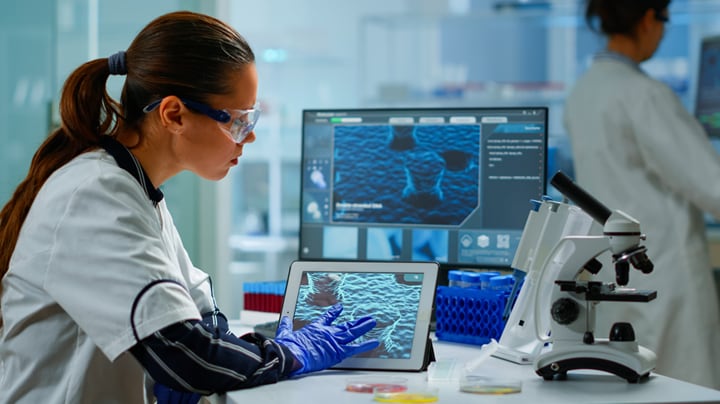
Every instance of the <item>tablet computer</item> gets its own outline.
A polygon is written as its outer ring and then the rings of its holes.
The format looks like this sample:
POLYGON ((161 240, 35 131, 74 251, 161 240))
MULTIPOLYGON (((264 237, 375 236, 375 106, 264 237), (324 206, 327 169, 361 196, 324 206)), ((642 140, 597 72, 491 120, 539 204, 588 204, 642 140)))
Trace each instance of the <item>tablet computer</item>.
POLYGON ((377 326, 356 342, 375 337, 381 344, 375 349, 346 359, 332 368, 345 369, 391 370, 420 371, 427 366, 427 353, 429 349, 429 331, 439 263, 431 262, 397 262, 295 261, 290 267, 281 315, 288 316, 293 319, 293 328, 297 330, 316 319, 336 303, 343 304, 343 311, 335 322, 337 324, 369 315, 376 320, 377 326))

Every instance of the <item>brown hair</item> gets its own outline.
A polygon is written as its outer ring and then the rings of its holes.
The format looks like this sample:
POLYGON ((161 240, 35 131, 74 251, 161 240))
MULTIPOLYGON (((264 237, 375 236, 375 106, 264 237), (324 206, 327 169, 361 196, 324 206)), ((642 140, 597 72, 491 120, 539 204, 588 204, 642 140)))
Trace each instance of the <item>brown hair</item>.
POLYGON ((102 136, 115 134, 120 119, 125 126, 138 127, 144 118, 143 106, 170 94, 206 103, 210 95, 227 94, 230 90, 230 73, 254 62, 254 55, 248 44, 235 30, 215 18, 191 12, 183 11, 166 14, 152 21, 137 35, 126 52, 123 67, 127 74, 121 97, 121 104, 114 100, 106 92, 106 82, 111 73, 108 57, 87 62, 71 73, 64 84, 60 101, 61 126, 50 134, 34 155, 26 178, 21 182, 8 202, 0 212, 0 280, 7 273, 11 256, 16 245, 22 225, 39 190, 52 173, 81 153, 98 147, 102 136))
POLYGON ((654 10, 657 15, 661 15, 664 10, 669 6, 671 0, 588 0, 585 14, 585 18, 588 25, 592 30, 596 31, 600 30, 604 34, 609 35, 613 34, 632 35, 638 23, 648 10, 654 10), (599 18, 599 28, 595 23, 595 18, 599 18))

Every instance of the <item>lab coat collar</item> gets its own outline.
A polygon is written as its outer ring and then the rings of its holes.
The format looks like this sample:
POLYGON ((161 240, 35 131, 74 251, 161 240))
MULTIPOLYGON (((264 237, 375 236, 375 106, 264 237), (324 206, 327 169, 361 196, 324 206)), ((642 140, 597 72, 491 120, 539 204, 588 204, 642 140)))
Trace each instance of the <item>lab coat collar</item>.
POLYGON ((146 193, 155 206, 162 200, 164 195, 159 189, 155 188, 143 168, 131 152, 123 145, 111 136, 103 136, 100 143, 103 148, 114 158, 119 166, 131 174, 145 189, 146 193))
POLYGON ((594 60, 610 59, 618 61, 634 68, 641 72, 640 66, 635 61, 624 55, 613 51, 608 50, 604 50, 595 54, 594 60))

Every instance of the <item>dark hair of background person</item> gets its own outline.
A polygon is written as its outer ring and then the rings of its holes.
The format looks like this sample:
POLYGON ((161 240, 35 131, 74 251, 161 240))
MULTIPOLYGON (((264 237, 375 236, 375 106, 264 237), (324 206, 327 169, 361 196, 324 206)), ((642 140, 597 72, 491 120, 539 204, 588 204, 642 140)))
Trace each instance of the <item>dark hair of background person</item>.
POLYGON ((33 156, 27 176, 18 186, 10 199, 0 212, 0 280, 7 273, 11 256, 16 245, 21 227, 39 190, 53 172, 80 154, 99 147, 102 136, 115 135, 120 121, 126 126, 138 130, 145 115, 142 109, 149 103, 170 95, 206 103, 210 95, 222 95, 231 92, 231 72, 244 68, 255 61, 253 52, 243 37, 232 28, 213 17, 186 11, 178 11, 161 16, 149 23, 136 37, 126 51, 126 76, 120 104, 108 95, 106 86, 110 71, 107 57, 86 62, 71 73, 64 84, 59 105, 61 125, 49 135, 33 156))
POLYGON ((669 5, 671 0, 588 0, 585 16, 586 21, 589 27, 594 31, 598 31, 596 16, 599 20, 599 27, 601 32, 607 35, 616 34, 627 35, 632 36, 636 26, 648 10, 654 10, 658 16, 663 15, 664 11, 669 5))

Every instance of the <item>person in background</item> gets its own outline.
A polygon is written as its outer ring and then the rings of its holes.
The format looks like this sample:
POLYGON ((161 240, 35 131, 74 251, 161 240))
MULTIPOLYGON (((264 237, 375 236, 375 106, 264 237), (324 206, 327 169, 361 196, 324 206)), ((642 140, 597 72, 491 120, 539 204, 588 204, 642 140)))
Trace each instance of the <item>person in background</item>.
POLYGON ((142 29, 126 51, 87 62, 72 72, 65 82, 60 103, 61 124, 36 151, 28 173, 0 213, 0 322, 0 403, 140 403, 153 401, 153 391, 160 402, 197 402, 199 396, 260 385, 327 368, 349 356, 375 348, 379 341, 358 339, 376 325, 371 316, 333 325, 343 306, 334 305, 318 320, 295 332, 288 317, 282 319, 275 340, 252 333, 238 337, 230 333, 225 316, 216 307, 208 274, 192 265, 171 218, 159 186, 184 169, 209 180, 221 180, 242 154, 245 145, 255 140, 254 128, 260 113, 257 103, 258 82, 252 49, 236 31, 219 20, 200 14, 180 11, 161 16, 142 29), (105 90, 109 75, 126 75, 120 103, 113 100, 105 90))
MULTIPOLYGON (((647 303, 626 303, 604 302, 598 307, 597 331, 609 330, 615 321, 627 321, 633 325, 638 342, 657 353, 657 373, 720 390, 720 322, 718 297, 710 263, 703 211, 720 218, 720 157, 711 145, 700 124, 691 116, 668 86, 648 76, 638 65, 652 57, 661 42, 669 16, 668 12, 669 0, 591 0, 587 2, 586 19, 592 29, 597 23, 601 32, 607 36, 606 49, 596 55, 588 71, 576 83, 565 103, 564 124, 570 138, 578 184, 610 208, 622 210, 637 219, 645 236, 648 255, 655 265, 654 273, 631 272, 629 288, 657 290, 657 299, 647 303)), ((614 272, 607 267, 601 272, 613 278, 614 272)))

